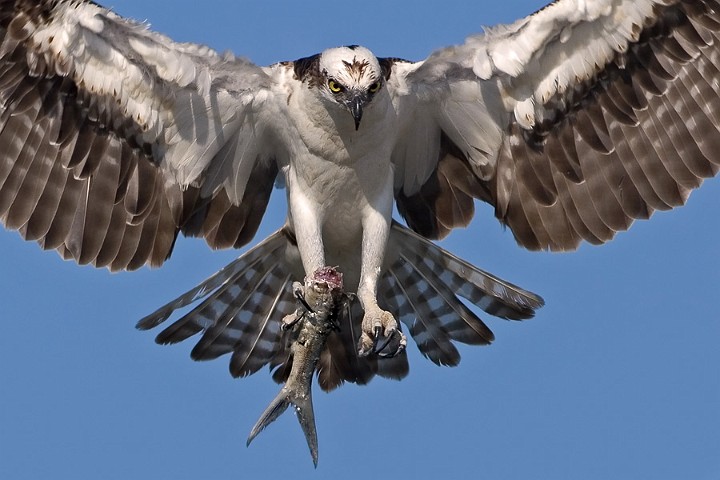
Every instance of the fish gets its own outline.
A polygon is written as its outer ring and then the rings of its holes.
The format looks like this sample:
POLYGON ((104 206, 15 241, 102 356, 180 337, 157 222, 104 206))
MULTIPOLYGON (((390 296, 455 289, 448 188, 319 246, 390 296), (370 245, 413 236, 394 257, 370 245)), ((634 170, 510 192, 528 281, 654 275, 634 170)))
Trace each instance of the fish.
POLYGON ((340 328, 340 319, 353 297, 344 291, 342 274, 337 267, 322 267, 304 279, 304 285, 299 282, 293 282, 293 292, 300 304, 299 308, 282 319, 282 328, 291 332, 292 343, 290 345, 292 357, 292 366, 287 381, 253 427, 247 440, 247 446, 269 425, 277 419, 291 405, 293 406, 309 447, 314 466, 318 465, 318 443, 312 399, 312 380, 319 360, 329 335, 340 328))

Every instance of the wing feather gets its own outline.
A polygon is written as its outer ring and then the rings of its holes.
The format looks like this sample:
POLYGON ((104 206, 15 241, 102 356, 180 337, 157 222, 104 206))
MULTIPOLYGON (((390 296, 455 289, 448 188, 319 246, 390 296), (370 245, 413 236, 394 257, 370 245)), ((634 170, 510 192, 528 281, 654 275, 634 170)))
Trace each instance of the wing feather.
POLYGON ((113 208, 106 234, 103 242, 94 262, 94 265, 98 267, 109 267, 115 261, 119 254, 126 232, 128 226, 126 222, 126 212, 122 204, 116 204, 113 208))
MULTIPOLYGON (((63 171, 57 184, 50 186, 52 188, 57 190, 61 197, 56 212, 51 220, 51 224, 46 235, 39 240, 41 247, 45 249, 59 249, 64 243, 70 229, 79 201, 83 184, 75 180, 72 175, 68 175, 67 171, 63 171)), ((54 169, 59 170, 63 167, 57 164, 54 169)))
POLYGON ((107 139, 109 145, 103 149, 107 154, 107 159, 99 163, 99 167, 88 180, 89 188, 87 200, 87 209, 82 238, 82 245, 78 257, 75 257, 80 264, 88 264, 95 261, 104 243, 111 220, 113 210, 104 206, 113 203, 120 173, 120 167, 117 156, 119 152, 119 139, 107 139))
POLYGON ((0 222, 47 249, 57 249, 63 257, 116 269, 136 269, 146 264, 159 265, 170 255, 176 237, 192 219, 196 226, 210 210, 206 206, 230 200, 226 210, 204 234, 214 248, 241 246, 254 236, 278 171, 274 153, 280 146, 274 132, 283 128, 282 121, 270 123, 262 108, 275 112, 284 106, 269 93, 274 81, 260 67, 199 45, 175 43, 141 24, 120 17, 90 1, 76 0, 0 1, 0 222))
MULTIPOLYGON (((530 249, 568 250, 576 248, 584 240, 595 244, 609 241, 618 232, 628 229, 634 220, 648 218, 655 210, 667 210, 684 204, 692 190, 717 173, 720 162, 720 87, 717 82, 720 60, 720 11, 716 2, 704 0, 600 0, 593 2, 561 0, 513 24, 490 28, 485 34, 471 37, 461 46, 440 50, 421 63, 393 65, 390 82, 396 104, 410 112, 404 130, 421 123, 424 132, 440 132, 474 174, 475 197, 491 203, 499 220, 510 227, 519 243, 530 249), (481 155, 472 150, 484 138, 481 155)), ((444 179, 448 186, 433 190, 427 186, 437 182, 437 169, 419 187, 409 181, 397 186, 396 196, 410 227, 425 235, 440 237, 453 228, 452 213, 442 208, 460 180, 454 174, 444 179), (417 190, 422 195, 406 195, 417 190)), ((428 166, 438 166, 443 156, 425 155, 417 167, 405 160, 395 162, 401 179, 416 179, 407 169, 433 172, 428 166)))
MULTIPOLYGON (((43 154, 50 156, 50 152, 43 152, 44 148, 43 140, 47 131, 47 122, 41 120, 33 129, 30 133, 18 156, 17 160, 10 174, 6 179, 0 191, 0 217, 5 217, 7 224, 11 229, 13 224, 16 229, 23 224, 22 219, 26 215, 20 215, 21 219, 17 219, 17 215, 10 215, 9 212, 12 207, 24 202, 15 202, 18 194, 22 189, 23 184, 32 182, 34 180, 32 174, 38 170, 37 165, 41 163, 43 154)), ((24 209, 17 207, 15 211, 24 209)))
MULTIPOLYGON (((22 198, 23 202, 13 202, 8 212, 7 221, 8 227, 18 229, 26 225, 32 217, 39 204, 42 193, 44 192, 51 175, 53 164, 57 159, 59 152, 59 146, 48 143, 46 143, 42 146, 43 150, 36 155, 30 171, 16 193, 16 198, 22 198)), ((46 138, 52 136, 53 132, 46 132, 46 138)))

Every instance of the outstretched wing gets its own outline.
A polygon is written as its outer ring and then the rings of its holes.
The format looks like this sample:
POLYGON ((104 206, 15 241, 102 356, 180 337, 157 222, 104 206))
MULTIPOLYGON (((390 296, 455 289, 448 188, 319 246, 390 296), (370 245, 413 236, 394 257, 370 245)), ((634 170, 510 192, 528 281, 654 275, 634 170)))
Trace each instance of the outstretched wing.
POLYGON ((0 219, 6 227, 19 230, 25 239, 38 241, 44 249, 57 249, 64 257, 113 269, 135 269, 147 263, 159 266, 170 254, 178 232, 204 237, 213 248, 245 245, 253 236, 264 212, 278 169, 272 128, 284 128, 267 120, 283 104, 272 100, 270 78, 260 67, 228 55, 222 56, 201 45, 175 43, 139 24, 120 17, 88 0, 0 0, 0 219))
POLYGON ((474 213, 474 197, 494 205, 496 216, 512 230, 518 243, 529 249, 567 250, 576 248, 583 239, 596 245, 607 241, 634 221, 685 203, 691 191, 720 170, 720 6, 716 1, 692 0, 559 0, 515 24, 491 28, 483 35, 471 37, 461 46, 441 50, 419 63, 395 62, 388 73, 398 109, 408 121, 393 158, 399 173, 396 184, 398 208, 413 229, 430 238, 442 237, 455 227, 467 225, 474 213))

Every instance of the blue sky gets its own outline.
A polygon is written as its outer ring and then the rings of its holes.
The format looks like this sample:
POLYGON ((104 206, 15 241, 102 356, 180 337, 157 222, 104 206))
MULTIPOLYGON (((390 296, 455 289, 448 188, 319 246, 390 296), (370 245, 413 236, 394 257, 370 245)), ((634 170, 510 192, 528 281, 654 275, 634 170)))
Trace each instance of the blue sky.
MULTIPOLYGON (((720 262, 718 251, 720 180, 714 179, 692 195, 687 207, 639 223, 605 247, 584 246, 574 254, 529 253, 519 248, 482 205, 470 229, 455 232, 443 245, 476 265, 542 295, 548 303, 533 320, 514 324, 483 315, 498 338, 491 347, 460 347, 464 359, 457 368, 437 368, 410 346, 411 374, 401 382, 376 379, 367 386, 347 385, 330 394, 314 391, 321 462, 315 472, 297 421, 288 413, 245 448, 245 440, 256 419, 278 390, 266 370, 240 381, 229 377, 226 358, 207 363, 190 361, 191 342, 166 348, 153 344, 154 332, 136 332, 135 321, 210 275, 239 253, 235 251, 211 252, 201 240, 181 240, 172 259, 162 269, 116 274, 75 265, 20 239, 16 233, 0 231, 0 479, 279 478, 401 478, 720 479, 720 321, 718 317, 720 262)), ((150 21, 154 28, 179 40, 205 43, 219 50, 229 49, 262 65, 309 55, 331 46, 356 43, 368 46, 379 55, 421 59, 438 47, 458 43, 485 25, 511 21, 542 6, 542 1, 353 2, 223 1, 216 2, 113 0, 118 13, 150 21)), ((258 239, 281 225, 285 212, 283 194, 275 195, 258 239)))

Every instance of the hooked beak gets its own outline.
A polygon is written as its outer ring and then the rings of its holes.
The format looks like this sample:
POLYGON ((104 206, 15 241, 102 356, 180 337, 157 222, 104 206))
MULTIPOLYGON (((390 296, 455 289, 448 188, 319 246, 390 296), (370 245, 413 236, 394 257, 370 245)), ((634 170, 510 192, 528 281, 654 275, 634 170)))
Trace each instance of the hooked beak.
POLYGON ((353 117, 355 124, 355 128, 357 132, 362 118, 363 112, 363 107, 367 102, 367 94, 364 92, 353 95, 348 103, 348 107, 353 117))

